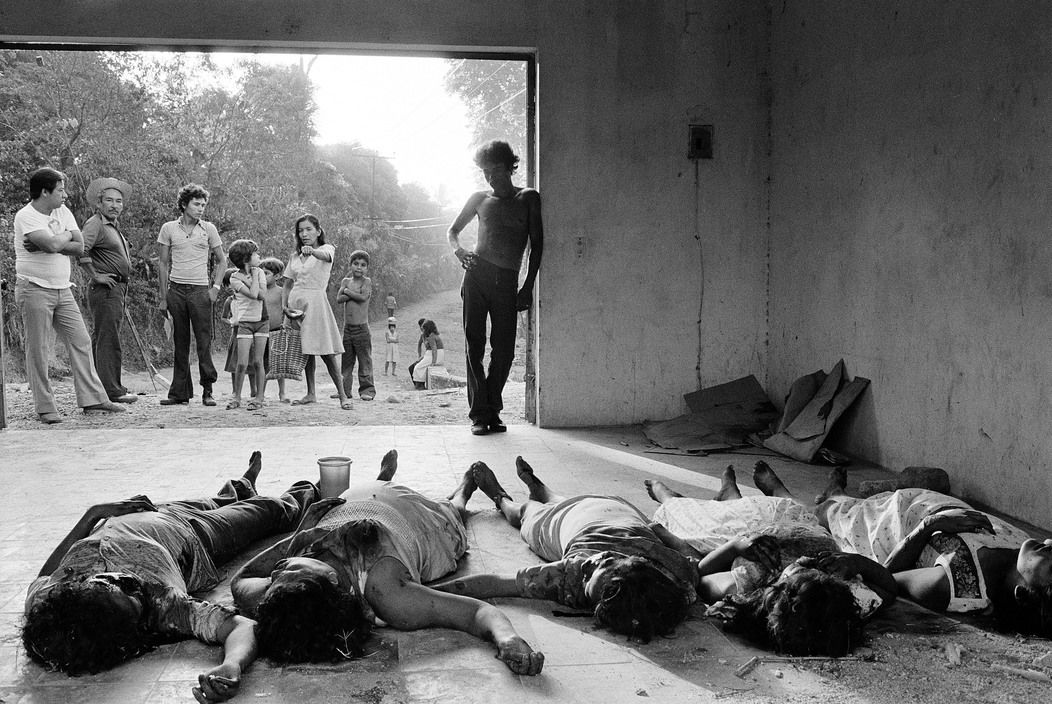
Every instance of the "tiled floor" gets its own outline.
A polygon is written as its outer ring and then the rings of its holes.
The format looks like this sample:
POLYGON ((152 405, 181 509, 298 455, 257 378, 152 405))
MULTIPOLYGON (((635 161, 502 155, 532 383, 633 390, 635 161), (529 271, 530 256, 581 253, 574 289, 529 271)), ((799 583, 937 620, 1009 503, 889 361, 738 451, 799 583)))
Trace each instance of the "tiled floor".
MULTIPOLYGON (((165 646, 107 673, 76 678, 48 672, 28 661, 20 646, 18 633, 26 587, 54 547, 89 505, 145 492, 157 502, 206 494, 230 475, 241 475, 252 449, 263 451, 263 471, 258 482, 260 493, 277 493, 295 479, 317 477, 316 458, 341 453, 353 458, 351 481, 375 477, 382 454, 393 447, 400 453, 397 480, 430 495, 447 495, 472 461, 486 460, 516 499, 524 493, 514 474, 514 457, 522 454, 552 488, 562 494, 597 493, 622 495, 650 514, 656 505, 647 496, 642 479, 655 476, 690 496, 712 497, 725 464, 736 463, 743 492, 754 493, 749 477, 754 457, 686 457, 648 452, 638 428, 556 431, 514 425, 506 435, 472 437, 465 427, 383 427, 195 430, 76 431, 60 436, 32 431, 0 431, 0 481, 6 498, 0 520, 0 700, 5 704, 40 702, 189 702, 197 674, 218 662, 219 650, 193 641, 165 646)), ((784 701, 884 701, 868 687, 854 686, 841 669, 766 663, 741 679, 734 670, 759 651, 724 633, 698 613, 672 636, 642 646, 593 627, 590 618, 561 616, 551 602, 498 600, 527 641, 547 655, 543 674, 531 678, 514 676, 495 658, 492 646, 461 633, 435 629, 408 633, 381 629, 370 658, 340 665, 277 667, 260 660, 246 673, 239 701, 294 702, 599 702, 784 701)), ((480 492, 469 505, 471 550, 460 571, 512 571, 536 559, 480 492)), ((825 484, 825 470, 780 460, 770 462, 800 497, 811 497, 825 484)), ((960 631, 956 623, 905 607, 912 620, 960 631)), ((882 477, 880 470, 852 473, 852 480, 882 477)), ((212 595, 229 602, 225 583, 212 595)))

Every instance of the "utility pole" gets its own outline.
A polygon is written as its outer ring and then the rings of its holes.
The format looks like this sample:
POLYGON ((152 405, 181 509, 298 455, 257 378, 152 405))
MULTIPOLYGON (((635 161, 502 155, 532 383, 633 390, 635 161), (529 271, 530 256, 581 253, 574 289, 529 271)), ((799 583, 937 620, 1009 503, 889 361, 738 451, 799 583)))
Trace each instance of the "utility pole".
POLYGON ((370 192, 369 215, 368 220, 375 221, 381 219, 376 215, 375 204, 375 176, 376 160, 381 159, 392 160, 396 158, 395 156, 388 156, 369 154, 364 154, 356 153, 352 151, 350 156, 360 158, 367 158, 371 160, 371 181, 370 192))

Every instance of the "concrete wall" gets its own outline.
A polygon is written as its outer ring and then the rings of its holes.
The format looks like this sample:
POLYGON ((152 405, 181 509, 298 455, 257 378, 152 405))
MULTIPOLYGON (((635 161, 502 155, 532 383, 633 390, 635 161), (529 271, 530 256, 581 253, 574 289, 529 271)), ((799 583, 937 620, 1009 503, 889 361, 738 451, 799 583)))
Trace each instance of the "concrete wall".
POLYGON ((752 372, 763 377, 766 250, 763 183, 766 156, 765 33, 767 29, 765 3, 728 0, 635 1, 433 0, 370 2, 363 0, 186 0, 177 4, 155 0, 96 0, 91 3, 57 2, 44 11, 35 0, 1 0, 0 41, 114 41, 179 46, 240 46, 391 49, 526 49, 538 58, 539 186, 543 196, 547 242, 538 288, 538 421, 545 426, 617 424, 672 417, 685 410, 682 393, 752 372), (687 127, 692 121, 715 125, 717 159, 696 165, 687 159, 687 127))
POLYGON ((777 3, 772 14, 772 146, 770 340, 770 392, 781 397, 795 377, 845 358, 849 372, 873 381, 838 437, 850 450, 894 468, 927 463, 948 469, 959 492, 1046 527, 1052 523, 1052 404, 1052 238, 1052 134, 1052 4, 1012 2, 777 3))

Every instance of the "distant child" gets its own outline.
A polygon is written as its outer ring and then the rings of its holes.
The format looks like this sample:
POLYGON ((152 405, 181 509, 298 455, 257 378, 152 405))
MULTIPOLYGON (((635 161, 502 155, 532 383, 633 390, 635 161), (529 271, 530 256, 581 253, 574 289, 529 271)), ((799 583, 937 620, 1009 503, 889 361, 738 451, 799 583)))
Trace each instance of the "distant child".
POLYGON ((397 304, 395 297, 391 291, 386 295, 385 303, 387 310, 387 314, 389 318, 394 316, 397 304))
POLYGON ((253 240, 239 239, 231 245, 228 252, 229 261, 238 269, 230 276, 230 288, 234 295, 236 308, 238 356, 233 388, 233 398, 226 406, 228 410, 240 408, 241 392, 245 375, 251 371, 255 378, 256 393, 246 407, 251 411, 262 409, 264 402, 263 396, 265 385, 264 356, 270 328, 265 304, 266 278, 261 267, 257 244, 253 240))
MULTIPOLYGON (((273 257, 269 257, 262 260, 260 264, 266 278, 266 289, 264 293, 264 303, 268 313, 269 331, 271 334, 283 325, 282 302, 283 287, 279 285, 285 265, 281 260, 273 257)), ((289 403, 290 399, 286 397, 285 384, 285 377, 278 378, 279 399, 280 403, 289 403)), ((270 340, 268 337, 264 358, 264 380, 269 370, 270 340)), ((265 400, 265 392, 261 395, 265 400)))
POLYGON ((385 338, 387 345, 386 350, 385 367, 384 376, 388 375, 388 368, 393 377, 396 373, 396 367, 399 356, 398 333, 397 335, 396 319, 393 317, 388 317, 388 328, 385 334, 385 338))
POLYGON ((369 264, 369 254, 362 250, 355 250, 350 257, 350 268, 351 276, 342 280, 336 299, 337 304, 344 304, 344 327, 343 340, 344 352, 342 356, 341 368, 344 390, 350 397, 355 365, 358 364, 359 395, 362 400, 369 401, 375 398, 371 353, 371 337, 368 322, 368 305, 372 292, 372 281, 366 275, 369 264))
POLYGON ((436 324, 431 320, 424 320, 421 328, 424 339, 421 357, 408 368, 416 389, 421 390, 426 388, 427 374, 427 367, 443 365, 444 359, 444 344, 441 338, 436 324))

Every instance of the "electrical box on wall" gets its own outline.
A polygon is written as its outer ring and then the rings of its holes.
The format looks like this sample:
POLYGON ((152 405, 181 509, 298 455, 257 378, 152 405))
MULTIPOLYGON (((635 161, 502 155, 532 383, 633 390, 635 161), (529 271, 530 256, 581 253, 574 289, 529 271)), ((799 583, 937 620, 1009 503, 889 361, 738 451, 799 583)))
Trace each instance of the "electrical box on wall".
POLYGON ((689 126, 689 135, 688 158, 693 159, 713 159, 713 125, 689 125, 689 126))

